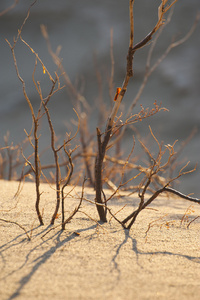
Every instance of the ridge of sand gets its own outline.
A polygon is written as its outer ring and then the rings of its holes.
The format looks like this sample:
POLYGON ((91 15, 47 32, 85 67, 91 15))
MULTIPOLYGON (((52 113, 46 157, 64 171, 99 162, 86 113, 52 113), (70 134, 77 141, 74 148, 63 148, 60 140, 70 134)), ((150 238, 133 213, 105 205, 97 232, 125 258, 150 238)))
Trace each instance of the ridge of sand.
MULTIPOLYGON (((0 299, 18 299, 22 300, 29 299, 47 300, 56 299, 127 299, 139 299, 143 300, 164 299, 170 300, 200 299, 200 221, 200 210, 199 206, 181 199, 169 199, 160 197, 152 203, 150 209, 145 209, 138 217, 130 232, 125 231, 114 219, 107 223, 99 225, 95 222, 98 218, 95 206, 84 201, 80 211, 66 227, 66 231, 60 232, 60 226, 46 234, 50 228, 49 223, 55 207, 55 190, 47 184, 42 184, 41 210, 43 211, 45 226, 38 226, 35 210, 35 184, 26 182, 17 200, 13 198, 18 186, 18 182, 11 182, 0 180, 0 218, 17 222, 32 236, 29 242, 24 231, 13 223, 0 222, 0 299), (191 223, 188 230, 187 226, 193 218, 198 218, 191 223)), ((115 198, 111 203, 112 211, 116 212, 127 203, 125 208, 116 215, 122 219, 137 206, 138 199, 133 197, 115 198)), ((78 203, 78 193, 80 194, 82 188, 76 188, 76 193, 66 199, 66 215, 71 212, 78 203)), ((85 188, 85 195, 87 199, 94 200, 94 193, 93 189, 85 188)), ((60 221, 60 216, 56 221, 57 226, 60 221)))

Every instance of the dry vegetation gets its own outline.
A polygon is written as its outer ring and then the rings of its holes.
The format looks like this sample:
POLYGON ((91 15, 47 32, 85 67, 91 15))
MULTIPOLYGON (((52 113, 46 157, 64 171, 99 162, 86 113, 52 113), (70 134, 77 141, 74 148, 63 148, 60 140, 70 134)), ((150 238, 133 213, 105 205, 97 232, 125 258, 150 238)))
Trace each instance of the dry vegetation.
MULTIPOLYGON (((151 60, 152 54, 163 29, 171 21, 173 6, 178 0, 173 1, 163 0, 158 8, 158 20, 154 27, 149 34, 136 44, 134 42, 134 19, 133 15, 134 1, 129 0, 130 24, 130 36, 127 57, 126 73, 122 85, 116 89, 116 93, 112 93, 114 89, 113 78, 114 74, 112 44, 112 34, 111 38, 111 58, 112 66, 109 84, 109 93, 112 100, 112 105, 109 116, 106 112, 106 104, 102 103, 99 113, 101 125, 96 128, 88 128, 91 109, 83 94, 79 91, 71 81, 62 64, 62 60, 59 56, 59 51, 53 52, 47 29, 43 24, 40 29, 46 41, 49 52, 57 68, 52 76, 34 48, 23 39, 23 29, 31 12, 31 7, 36 4, 37 0, 30 7, 26 17, 13 42, 6 40, 11 51, 17 75, 22 85, 23 93, 30 110, 30 121, 32 117, 32 128, 30 132, 25 131, 26 137, 24 141, 18 145, 9 144, 9 135, 5 135, 5 144, 0 150, 0 178, 17 179, 21 182, 28 178, 32 177, 35 183, 36 193, 35 207, 40 225, 44 225, 40 207, 40 198, 41 194, 40 187, 40 182, 55 182, 56 205, 51 220, 51 225, 55 222, 61 206, 62 221, 61 226, 63 231, 66 225, 79 210, 84 199, 84 184, 94 187, 96 196, 93 202, 97 209, 101 222, 107 222, 107 213, 111 214, 124 228, 130 229, 135 221, 139 213, 149 205, 162 193, 171 193, 182 198, 193 202, 200 203, 199 199, 185 195, 173 188, 173 183, 180 177, 193 171, 185 171, 187 164, 180 167, 177 158, 184 145, 177 146, 176 140, 173 145, 166 145, 158 140, 149 126, 149 130, 151 138, 158 149, 157 154, 152 153, 147 141, 140 139, 139 142, 144 154, 147 158, 146 164, 142 165, 138 163, 139 156, 134 153, 135 137, 133 137, 133 148, 127 157, 122 157, 123 141, 125 128, 167 109, 155 102, 153 108, 146 108, 140 107, 139 111, 135 112, 137 104, 144 89, 149 77, 171 50, 185 42, 193 32, 199 17, 198 16, 189 32, 181 39, 171 43, 161 57, 152 65, 151 60), (49 108, 49 104, 53 96, 66 87, 73 100, 75 120, 75 133, 67 132, 63 140, 59 140, 56 135, 49 108), (149 51, 146 64, 146 71, 138 93, 123 117, 121 109, 121 104, 133 76, 133 61, 135 52, 146 46, 149 47, 149 51), (35 58, 35 66, 32 72, 32 79, 40 101, 39 109, 35 110, 27 93, 25 80, 21 77, 15 50, 18 42, 27 47, 35 58), (130 214, 123 220, 119 220, 109 207, 109 200, 124 190, 128 190, 132 193, 137 193, 140 200, 138 208, 130 214), (54 159, 52 165, 43 165, 39 151, 40 135, 39 127, 41 120, 46 121, 48 125, 50 134, 50 146, 54 159), (64 188, 68 185, 82 184, 82 193, 79 204, 69 217, 65 218, 65 200, 67 196, 64 188), (48 75, 51 86, 49 93, 44 97, 43 89, 36 77, 36 70, 38 66, 42 67, 43 73, 48 75), (28 144, 32 146, 32 152, 28 157, 24 151, 28 144), (113 191, 109 197, 104 192, 105 185, 113 191), (50 169, 48 177, 43 171, 50 169), (19 177, 19 167, 22 171, 19 177), (80 176, 80 173, 87 176, 80 176)), ((186 145, 192 136, 193 132, 185 143, 186 145)), ((19 2, 15 1, 11 9, 19 2)), ((7 12, 6 9, 0 16, 7 12)))

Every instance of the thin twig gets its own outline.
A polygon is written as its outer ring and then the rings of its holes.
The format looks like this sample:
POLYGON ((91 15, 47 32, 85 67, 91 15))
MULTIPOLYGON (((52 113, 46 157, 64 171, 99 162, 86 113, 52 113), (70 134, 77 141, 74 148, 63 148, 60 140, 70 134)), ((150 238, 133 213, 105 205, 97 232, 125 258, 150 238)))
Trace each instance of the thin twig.
POLYGON ((16 225, 22 229, 25 233, 29 241, 31 240, 30 236, 29 235, 24 227, 18 223, 17 222, 4 219, 0 218, 0 221, 7 222, 5 223, 10 223, 16 225))

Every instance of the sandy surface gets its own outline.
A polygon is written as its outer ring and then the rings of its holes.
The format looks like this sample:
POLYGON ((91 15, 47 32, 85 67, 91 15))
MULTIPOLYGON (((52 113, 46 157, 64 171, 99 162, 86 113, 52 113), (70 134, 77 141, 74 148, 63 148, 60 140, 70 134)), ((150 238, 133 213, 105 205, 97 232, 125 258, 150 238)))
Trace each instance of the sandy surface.
MULTIPOLYGON (((0 181, 0 218, 16 222, 25 228, 32 240, 29 241, 25 232, 16 224, 0 221, 0 299, 49 299, 134 299, 165 299, 170 300, 183 299, 200 299, 200 217, 192 222, 187 229, 189 222, 200 215, 200 206, 183 200, 160 198, 151 205, 151 209, 147 209, 140 214, 130 232, 123 230, 119 223, 114 220, 102 225, 96 224, 97 216, 95 206, 84 201, 80 211, 66 227, 66 231, 60 232, 60 226, 48 232, 52 228, 49 224, 55 205, 55 191, 47 184, 42 185, 42 193, 41 207, 44 217, 45 225, 39 227, 34 207, 35 201, 35 186, 31 183, 26 183, 18 199, 13 198, 17 188, 18 182, 0 181)), ((138 201, 135 197, 115 198, 110 205, 113 212, 116 212, 127 203, 127 206, 116 215, 122 219, 136 207, 138 201)), ((66 215, 71 212, 78 203, 78 194, 72 193, 66 201, 66 215)), ((93 190, 85 189, 85 198, 93 200, 94 196, 93 190)), ((54 227, 60 223, 59 216, 54 227)), ((76 192, 80 194, 80 189, 76 188, 76 192)))

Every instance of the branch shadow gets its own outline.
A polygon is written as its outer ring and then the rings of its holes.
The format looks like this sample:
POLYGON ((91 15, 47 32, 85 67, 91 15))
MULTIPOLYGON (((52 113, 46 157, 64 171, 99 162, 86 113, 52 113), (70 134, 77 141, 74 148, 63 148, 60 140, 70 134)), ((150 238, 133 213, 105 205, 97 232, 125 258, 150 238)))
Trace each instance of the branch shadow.
MULTIPOLYGON (((24 244, 25 242, 29 243, 32 241, 27 239, 26 233, 23 233, 19 235, 15 237, 15 238, 4 244, 0 247, 0 254, 4 260, 4 267, 6 264, 6 260, 4 259, 3 252, 5 252, 10 249, 19 246, 20 244, 24 244), (19 241, 17 240, 21 238, 23 239, 19 241), (21 237, 25 236, 24 237, 24 238, 21 237), (18 242, 13 242, 16 241, 18 242)), ((20 267, 15 270, 13 270, 5 276, 0 279, 0 281, 4 280, 15 273, 22 269, 26 264, 30 255, 38 246, 36 246, 36 247, 32 249, 26 257, 25 261, 24 262, 20 267)), ((41 235, 47 231, 49 229, 50 225, 49 226, 48 226, 41 231, 35 234, 32 238, 36 238, 37 236, 41 235)), ((33 228, 26 232, 31 234, 39 228, 41 228, 41 226, 39 225, 34 228, 33 228)))
MULTIPOLYGON (((62 240, 61 241, 61 236, 64 232, 60 230, 55 233, 55 234, 51 235, 48 239, 44 240, 38 245, 33 248, 29 252, 26 256, 25 262, 16 270, 9 274, 9 276, 23 268, 27 263, 29 260, 31 253, 32 253, 38 248, 45 244, 46 244, 50 241, 55 241, 55 245, 51 247, 40 256, 37 257, 33 262, 34 265, 27 275, 23 276, 19 281, 19 285, 18 287, 12 294, 8 299, 9 300, 19 297, 22 290, 28 283, 39 268, 44 264, 54 255, 56 251, 70 241, 76 238, 79 238, 75 232, 72 232, 67 235, 67 237, 62 240)), ((87 228, 79 229, 79 233, 93 229, 95 229, 97 225, 96 224, 88 227, 87 228)), ((43 233, 48 230, 49 226, 41 232, 38 234, 40 235, 43 233)), ((15 243, 15 245, 16 245, 20 243, 15 243)), ((12 244, 11 247, 15 247, 12 244)), ((21 244, 24 240, 20 242, 21 244)))
POLYGON ((136 239, 132 238, 130 235, 129 230, 125 229, 123 229, 124 233, 124 239, 121 244, 117 247, 115 255, 113 257, 111 262, 113 263, 114 267, 114 269, 116 269, 118 273, 118 279, 120 275, 120 271, 119 266, 117 262, 117 258, 120 252, 120 251, 125 244, 127 243, 129 238, 131 238, 132 242, 132 250, 135 252, 136 256, 137 264, 138 262, 138 256, 140 252, 138 251, 137 247, 137 243, 136 239))
MULTIPOLYGON (((6 259, 4 257, 3 253, 10 249, 11 249, 20 245, 20 244, 24 244, 25 242, 29 243, 31 241, 27 239, 27 237, 26 233, 21 233, 9 241, 5 243, 0 246, 0 255, 2 259, 3 263, 1 270, 2 268, 2 271, 6 264, 6 259)), ((27 233, 31 233, 31 234, 39 228, 42 227, 39 225, 27 231, 27 233)), ((1 278, 0 281, 3 280, 13 274, 16 271, 13 271, 8 274, 8 275, 1 278)), ((45 232, 46 229, 45 229, 41 232, 45 232)), ((36 236, 41 233, 39 233, 34 236, 36 236)))
POLYGON ((113 262, 114 267, 118 272, 119 276, 120 274, 120 270, 119 265, 117 261, 117 258, 123 246, 127 243, 130 238, 132 246, 132 251, 135 253, 136 257, 136 261, 138 265, 142 268, 144 268, 139 262, 139 257, 142 255, 150 255, 148 256, 155 255, 165 255, 181 257, 196 263, 200 264, 200 256, 195 256, 187 255, 179 253, 175 253, 170 251, 143 251, 139 250, 137 243, 137 240, 131 236, 129 230, 125 229, 123 229, 124 233, 124 239, 121 244, 117 247, 116 252, 112 259, 112 264, 113 262))

